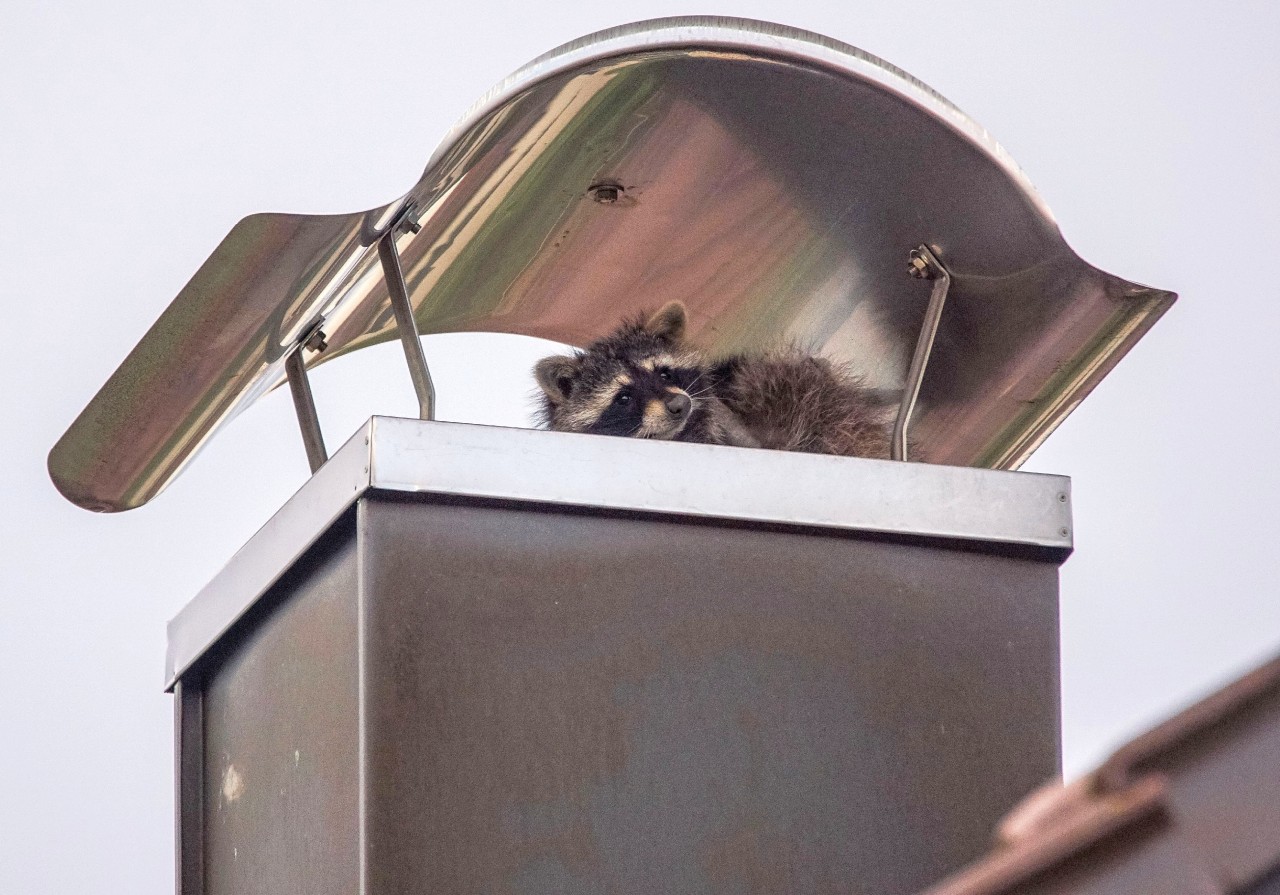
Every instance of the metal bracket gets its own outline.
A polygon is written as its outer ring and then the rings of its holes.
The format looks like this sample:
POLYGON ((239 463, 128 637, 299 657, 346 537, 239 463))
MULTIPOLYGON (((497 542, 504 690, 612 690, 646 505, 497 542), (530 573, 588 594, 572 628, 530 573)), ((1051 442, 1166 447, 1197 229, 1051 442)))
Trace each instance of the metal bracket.
MULTIPOLYGON (((418 400, 420 418, 426 420, 434 419, 434 387, 426 362, 406 286, 395 241, 396 235, 402 232, 419 232, 420 226, 413 217, 417 206, 407 203, 377 241, 377 247, 393 310, 418 400)), ((327 346, 322 328, 323 318, 319 318, 311 325, 286 357, 285 368, 309 464, 313 474, 327 461, 327 455, 303 356, 303 349, 322 352, 327 346)))
POLYGON ((435 390, 422 347, 420 337, 406 285, 395 240, 398 233, 405 231, 418 232, 421 228, 412 216, 416 206, 409 202, 377 242, 378 251, 393 311, 419 406, 419 417, 423 420, 434 420, 435 390))
POLYGON ((321 317, 302 336, 286 358, 285 368, 311 471, 313 475, 328 458, 302 353, 304 349, 323 351, 327 346, 321 327, 324 321, 321 317))
POLYGON ((910 252, 908 271, 915 278, 933 280, 933 288, 908 373, 894 428, 891 446, 891 459, 908 460, 908 428, 934 343, 951 280, 948 270, 925 244, 910 252))

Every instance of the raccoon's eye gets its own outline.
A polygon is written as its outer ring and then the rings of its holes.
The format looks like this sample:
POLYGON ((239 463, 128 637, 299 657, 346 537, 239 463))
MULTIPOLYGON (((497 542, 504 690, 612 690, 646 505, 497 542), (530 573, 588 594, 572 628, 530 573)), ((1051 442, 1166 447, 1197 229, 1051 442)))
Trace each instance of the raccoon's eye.
POLYGON ((624 391, 620 391, 616 396, 613 403, 620 405, 627 405, 632 399, 631 393, 624 391))
POLYGON ((664 381, 670 381, 672 378, 671 370, 667 367, 662 367, 657 370, 658 377, 664 381))

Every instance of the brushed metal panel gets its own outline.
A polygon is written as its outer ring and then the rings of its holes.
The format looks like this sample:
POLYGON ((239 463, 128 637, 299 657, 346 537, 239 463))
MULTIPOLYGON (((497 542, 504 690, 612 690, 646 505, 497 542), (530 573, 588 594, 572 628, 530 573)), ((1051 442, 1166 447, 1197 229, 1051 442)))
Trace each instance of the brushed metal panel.
POLYGON ((369 890, 385 894, 414 892, 653 893, 911 892, 982 852, 995 821, 1026 791, 1058 771, 1058 672, 1056 563, 978 552, 872 541, 844 533, 781 531, 653 518, 631 518, 371 495, 360 502, 369 890))
POLYGON ((356 546, 349 522, 293 566, 256 617, 227 636, 199 676, 207 680, 204 693, 204 890, 202 895, 279 895, 290 891, 317 895, 348 895, 360 891, 358 684, 356 546))

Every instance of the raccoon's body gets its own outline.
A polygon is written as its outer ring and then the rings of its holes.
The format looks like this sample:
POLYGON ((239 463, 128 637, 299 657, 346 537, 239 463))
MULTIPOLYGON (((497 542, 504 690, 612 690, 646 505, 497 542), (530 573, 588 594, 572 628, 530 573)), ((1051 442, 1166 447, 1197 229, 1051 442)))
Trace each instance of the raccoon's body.
POLYGON ((887 405, 871 393, 849 369, 822 357, 813 357, 793 348, 756 356, 742 355, 720 363, 713 372, 718 399, 737 416, 761 447, 801 452, 888 459, 891 454, 887 405))
POLYGON ((684 342, 685 308, 673 301, 651 317, 631 320, 573 357, 557 356, 542 359, 535 368, 535 376, 543 392, 542 423, 555 430, 869 457, 888 457, 889 447, 885 408, 847 371, 829 361, 791 350, 754 355, 739 355, 716 362, 684 342))

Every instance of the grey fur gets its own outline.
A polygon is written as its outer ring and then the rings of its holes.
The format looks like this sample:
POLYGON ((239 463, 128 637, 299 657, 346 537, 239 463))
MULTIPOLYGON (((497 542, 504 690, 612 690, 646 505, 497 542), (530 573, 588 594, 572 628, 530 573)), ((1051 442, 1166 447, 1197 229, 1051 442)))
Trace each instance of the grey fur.
POLYGON ((792 349, 736 356, 716 361, 684 341, 687 315, 682 304, 672 301, 653 315, 625 321, 617 330, 574 355, 546 357, 535 366, 535 377, 543 393, 542 424, 550 429, 866 457, 889 457, 889 408, 844 366, 792 349), (682 402, 673 395, 688 395, 692 410, 678 419, 662 412, 661 402, 682 402), (630 407, 632 393, 645 407, 630 407))
POLYGON ((726 407, 738 417, 762 447, 782 450, 887 459, 890 454, 890 407, 869 390, 846 366, 790 348, 766 354, 734 358, 720 366, 728 369, 716 391, 726 407))

